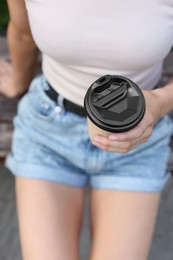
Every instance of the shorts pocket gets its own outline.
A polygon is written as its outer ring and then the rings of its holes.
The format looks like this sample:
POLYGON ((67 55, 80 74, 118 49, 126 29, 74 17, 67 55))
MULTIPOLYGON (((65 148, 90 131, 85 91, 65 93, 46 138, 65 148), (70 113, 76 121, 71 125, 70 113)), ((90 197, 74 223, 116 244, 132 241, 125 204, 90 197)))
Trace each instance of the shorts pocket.
POLYGON ((44 87, 45 82, 44 82, 42 78, 36 78, 31 84, 28 94, 28 99, 30 112, 36 117, 39 119, 47 121, 53 121, 56 115, 55 109, 56 105, 57 104, 53 101, 46 95, 44 87))

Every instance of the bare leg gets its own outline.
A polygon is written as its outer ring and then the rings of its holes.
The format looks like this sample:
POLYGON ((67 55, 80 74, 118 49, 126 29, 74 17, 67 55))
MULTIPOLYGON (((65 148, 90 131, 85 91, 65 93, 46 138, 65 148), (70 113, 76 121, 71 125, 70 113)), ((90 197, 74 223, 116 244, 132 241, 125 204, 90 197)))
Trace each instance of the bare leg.
POLYGON ((19 224, 22 252, 24 260, 49 260, 47 259, 56 260, 75 260, 79 259, 78 244, 83 214, 84 198, 84 189, 46 181, 17 177, 16 180, 16 189, 19 224))
POLYGON ((146 260, 148 255, 158 208, 160 194, 156 193, 130 192, 110 190, 102 190, 92 189, 90 194, 91 218, 92 242, 92 246, 90 254, 90 260, 146 260))

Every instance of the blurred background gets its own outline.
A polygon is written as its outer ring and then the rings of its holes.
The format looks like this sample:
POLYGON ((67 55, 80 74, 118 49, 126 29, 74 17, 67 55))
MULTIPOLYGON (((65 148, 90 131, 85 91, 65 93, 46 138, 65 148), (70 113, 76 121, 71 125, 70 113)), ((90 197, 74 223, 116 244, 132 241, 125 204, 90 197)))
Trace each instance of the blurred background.
POLYGON ((6 0, 0 0, 0 31, 1 35, 4 34, 5 34, 7 25, 8 23, 9 17, 7 5, 6 0))
MULTIPOLYGON (((16 113, 16 109, 19 98, 8 99, 1 95, 0 96, 0 260, 22 260, 21 255, 18 231, 18 226, 16 210, 16 204, 14 186, 14 178, 10 172, 4 167, 4 161, 7 154, 10 149, 12 132, 13 131, 12 120, 16 113)), ((163 192, 157 221, 149 258, 149 260, 173 260, 173 248, 172 244, 173 238, 173 177, 171 177, 163 192)), ((4 58, 10 62, 10 57, 8 51, 6 39, 6 31, 9 18, 6 0, 0 0, 0 59, 4 58)), ((86 204, 83 222, 83 226, 80 243, 81 260, 87 260, 90 246, 90 237, 88 221, 88 187, 87 190, 86 204)), ((173 52, 171 52, 165 60, 163 78, 163 84, 168 81, 173 73, 173 52)), ((170 146, 172 150, 168 166, 173 171, 173 140, 171 140, 170 146)), ((172 114, 169 115, 173 118, 172 114)))

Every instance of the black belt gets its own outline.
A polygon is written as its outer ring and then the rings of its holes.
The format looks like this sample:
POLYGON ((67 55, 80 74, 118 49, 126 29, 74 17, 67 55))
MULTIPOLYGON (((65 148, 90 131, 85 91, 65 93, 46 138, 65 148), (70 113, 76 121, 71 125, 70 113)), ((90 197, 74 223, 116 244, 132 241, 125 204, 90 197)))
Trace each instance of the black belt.
MULTIPOLYGON (((81 116, 86 116, 86 113, 84 107, 78 105, 64 98, 63 103, 66 110, 74 113, 81 116)), ((57 102, 58 95, 59 95, 51 86, 47 81, 49 88, 48 90, 45 90, 45 92, 50 98, 51 99, 56 102, 57 102)))
MULTIPOLYGON (((86 116, 86 113, 84 107, 78 105, 66 99, 63 100, 63 101, 65 109, 68 111, 72 112, 81 116, 86 116)), ((49 87, 49 89, 44 91, 46 92, 46 93, 53 101, 57 102, 58 95, 59 95, 51 86, 48 82, 47 83, 49 87)), ((159 87, 160 87, 160 82, 152 89, 155 89, 159 87)))

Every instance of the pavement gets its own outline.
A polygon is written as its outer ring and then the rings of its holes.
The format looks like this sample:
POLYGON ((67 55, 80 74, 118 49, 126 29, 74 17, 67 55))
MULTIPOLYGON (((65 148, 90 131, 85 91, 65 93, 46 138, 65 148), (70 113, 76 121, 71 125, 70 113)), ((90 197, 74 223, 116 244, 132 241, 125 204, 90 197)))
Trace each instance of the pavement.
MULTIPOLYGON (((18 231, 18 225, 16 209, 16 203, 14 185, 14 178, 12 174, 6 169, 2 163, 0 163, 0 260, 22 260, 21 255, 19 238, 18 231)), ((173 176, 167 184, 163 192, 162 193, 160 207, 151 248, 150 253, 148 260, 173 260, 173 176)), ((80 252, 81 260, 88 260, 88 256, 90 247, 90 235, 88 217, 89 212, 88 209, 89 189, 86 189, 87 194, 86 198, 84 215, 80 243, 80 252)), ((165 64, 165 82, 173 73, 173 54, 170 54, 167 58, 165 64)), ((6 39, 0 36, 0 58, 4 57, 9 59, 9 57, 6 45, 6 39)), ((173 157, 171 153, 170 162, 169 161, 170 167, 172 167, 173 157)))

